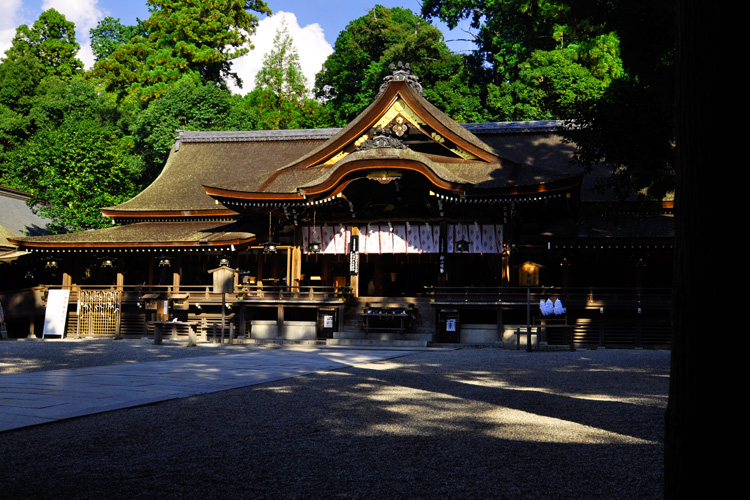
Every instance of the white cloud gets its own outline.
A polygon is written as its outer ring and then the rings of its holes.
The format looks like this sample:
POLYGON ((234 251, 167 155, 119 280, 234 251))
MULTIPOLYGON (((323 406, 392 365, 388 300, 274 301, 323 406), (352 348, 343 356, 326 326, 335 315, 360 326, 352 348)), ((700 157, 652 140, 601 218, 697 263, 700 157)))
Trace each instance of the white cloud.
POLYGON ((263 56, 273 48, 273 40, 277 31, 281 27, 282 21, 286 21, 288 31, 292 38, 300 59, 300 63, 303 72, 308 81, 308 87, 312 88, 316 75, 329 55, 333 52, 333 48, 325 39, 323 31, 319 24, 315 23, 301 28, 295 14, 287 12, 279 12, 272 16, 269 16, 260 21, 256 33, 251 37, 251 41, 255 48, 246 55, 233 61, 233 69, 243 81, 243 88, 230 87, 234 93, 246 94, 254 88, 255 76, 262 66, 263 56))
POLYGON ((22 0, 0 0, 0 10, 3 14, 0 17, 0 59, 4 57, 4 54, 10 47, 18 25, 23 24, 18 22, 21 15, 22 0))

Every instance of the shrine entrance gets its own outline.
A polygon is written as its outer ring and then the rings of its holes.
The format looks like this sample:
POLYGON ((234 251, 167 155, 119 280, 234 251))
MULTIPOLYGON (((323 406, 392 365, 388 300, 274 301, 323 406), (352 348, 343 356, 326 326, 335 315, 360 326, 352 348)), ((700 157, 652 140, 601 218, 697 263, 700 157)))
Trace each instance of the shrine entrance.
POLYGON ((370 254, 361 256, 359 279, 359 296, 415 297, 424 295, 426 288, 437 286, 439 281, 439 256, 435 254, 412 255, 404 254, 393 254, 387 255, 370 254))

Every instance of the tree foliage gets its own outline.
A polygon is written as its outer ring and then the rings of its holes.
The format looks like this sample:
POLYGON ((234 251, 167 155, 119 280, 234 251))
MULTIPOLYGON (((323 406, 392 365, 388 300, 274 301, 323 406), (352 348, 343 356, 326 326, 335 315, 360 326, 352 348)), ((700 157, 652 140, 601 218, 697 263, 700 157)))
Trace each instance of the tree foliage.
POLYGON ((75 31, 73 23, 68 22, 63 15, 52 8, 43 12, 31 27, 25 24, 18 27, 11 46, 0 64, 0 154, 10 150, 33 134, 36 127, 34 113, 39 87, 46 82, 69 82, 75 77, 82 74, 83 63, 75 57, 80 47, 75 40, 75 31))
POLYGON ((137 24, 133 26, 123 25, 120 20, 108 16, 101 20, 96 27, 89 31, 91 42, 92 51, 96 61, 104 60, 108 57, 119 47, 126 44, 135 37, 146 38, 148 35, 143 21, 138 19, 137 24))
POLYGON ((262 66, 256 75, 255 89, 245 97, 246 107, 256 115, 256 126, 260 129, 276 129, 305 128, 328 125, 329 121, 325 112, 319 103, 309 97, 308 83, 302 71, 298 53, 285 20, 274 37, 272 50, 265 54, 262 66))
POLYGON ((671 188, 673 175, 673 68, 674 44, 672 3, 651 0, 629 2, 605 0, 507 0, 500 2, 477 0, 424 0, 423 15, 438 17, 454 28, 461 20, 468 20, 477 32, 477 53, 488 68, 488 106, 496 119, 575 119, 575 125, 568 137, 577 144, 577 159, 587 171, 604 166, 611 174, 607 188, 612 188, 623 197, 638 193, 657 198, 664 196, 671 188))
POLYGON ((76 41, 74 24, 66 20, 64 16, 54 9, 48 9, 42 13, 32 26, 22 25, 18 27, 10 48, 6 51, 5 56, 6 61, 27 61, 32 59, 39 63, 38 68, 40 72, 36 79, 40 80, 52 76, 67 80, 83 73, 83 64, 76 56, 80 46, 76 41))
POLYGON ((302 71, 297 50, 289 33, 287 23, 283 21, 273 40, 273 49, 264 55, 262 66, 255 78, 255 85, 257 89, 268 89, 282 101, 300 101, 306 98, 308 83, 302 71))
POLYGON ((243 113, 238 101, 238 96, 233 97, 229 91, 212 84, 194 84, 188 81, 181 81, 156 100, 152 101, 144 111, 139 114, 134 125, 134 133, 136 144, 146 166, 146 183, 154 179, 164 165, 175 140, 177 130, 225 130, 229 127, 250 129, 255 127, 254 116, 243 113))
MULTIPOLYGON (((420 77, 422 84, 431 99, 441 101, 449 112, 462 110, 469 99, 476 96, 477 90, 469 87, 470 74, 464 69, 465 61, 461 56, 451 53, 444 41, 440 31, 410 10, 401 8, 386 8, 377 4, 368 14, 352 21, 339 35, 334 45, 334 51, 328 58, 316 78, 315 92, 317 97, 325 100, 337 124, 343 126, 373 101, 384 77, 390 72, 389 66, 400 61, 409 63, 414 74, 420 77)), ((472 116, 481 107, 475 102, 465 108, 471 110, 466 116, 472 116)))
POLYGON ((127 43, 120 45, 106 58, 97 62, 93 74, 106 83, 108 89, 123 95, 134 95, 147 102, 163 94, 178 81, 185 79, 197 83, 213 83, 225 86, 229 78, 239 85, 243 82, 231 70, 231 61, 247 53, 252 47, 249 41, 257 26, 259 20, 251 11, 270 14, 270 10, 263 0, 209 0, 182 2, 170 0, 146 0, 152 15, 142 25, 148 35, 132 37, 127 43))
POLYGON ((49 228, 58 232, 102 227, 109 222, 98 212, 101 207, 121 202, 137 193, 141 162, 133 153, 133 140, 122 134, 117 125, 119 113, 105 97, 98 94, 97 89, 90 83, 78 77, 70 82, 49 78, 39 89, 29 116, 34 125, 35 131, 17 147, 3 155, 4 167, 0 182, 32 193, 30 202, 45 216, 53 220, 49 228))

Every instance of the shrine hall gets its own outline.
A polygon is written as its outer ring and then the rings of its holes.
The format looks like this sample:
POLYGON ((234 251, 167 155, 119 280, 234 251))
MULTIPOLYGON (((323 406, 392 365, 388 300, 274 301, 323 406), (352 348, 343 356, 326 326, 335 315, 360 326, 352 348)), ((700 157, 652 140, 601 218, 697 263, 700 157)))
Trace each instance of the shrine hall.
POLYGON ((64 325, 57 335, 85 337, 152 337, 157 329, 180 339, 194 330, 199 340, 222 342, 304 342, 334 345, 410 345, 469 344, 517 347, 523 344, 667 346, 673 231, 671 201, 618 200, 596 189, 598 174, 586 174, 574 161, 575 146, 564 138, 565 123, 557 121, 458 124, 428 101, 417 77, 402 65, 386 78, 375 101, 344 128, 254 131, 179 131, 161 174, 138 195, 119 205, 100 209, 114 223, 110 228, 67 234, 7 238, 23 256, 3 268, 29 287, 22 292, 0 291, 9 326, 20 336, 43 336, 45 308, 52 296, 63 294, 64 325), (566 312, 546 315, 540 303, 559 300, 566 312), (105 322, 86 316, 87 311, 109 311, 105 322))

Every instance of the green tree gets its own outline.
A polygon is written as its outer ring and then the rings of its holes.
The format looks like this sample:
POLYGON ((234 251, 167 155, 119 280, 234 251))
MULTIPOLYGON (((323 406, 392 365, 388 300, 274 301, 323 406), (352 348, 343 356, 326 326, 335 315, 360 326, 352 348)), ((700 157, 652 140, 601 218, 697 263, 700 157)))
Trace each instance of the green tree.
POLYGON ((146 175, 145 182, 149 182, 156 177, 164 165, 175 140, 177 130, 227 130, 230 126, 234 128, 255 128, 254 115, 243 114, 240 105, 228 90, 212 84, 195 84, 183 79, 159 98, 152 101, 144 111, 139 114, 134 125, 134 132, 137 148, 141 155, 146 166, 146 175))
POLYGON ((302 71, 297 50, 284 19, 281 26, 277 31, 273 41, 273 49, 264 55, 262 66, 255 78, 255 86, 259 89, 269 89, 281 102, 290 101, 295 102, 303 100, 306 96, 308 83, 302 71))
POLYGON ((488 104, 497 119, 538 119, 545 118, 574 119, 576 123, 567 137, 577 144, 576 160, 588 171, 598 168, 608 168, 612 174, 604 188, 614 189, 622 198, 636 193, 655 198, 663 198, 673 187, 674 126, 673 107, 674 11, 671 2, 592 0, 510 0, 500 2, 477 0, 425 0, 422 11, 425 15, 438 17, 452 26, 467 18, 477 31, 477 51, 492 69, 491 80, 487 80, 488 104))
MULTIPOLYGON (((588 50, 588 42, 602 35, 607 35, 606 41, 611 32, 601 20, 614 2, 602 0, 506 0, 499 2, 480 0, 424 0, 422 12, 425 16, 439 18, 454 28, 461 20, 470 20, 470 26, 478 31, 475 38, 480 53, 493 70, 493 83, 498 84, 515 80, 520 64, 529 59, 536 50, 549 51, 559 48, 572 46, 581 51, 581 57, 588 50)), ((617 72, 616 65, 613 71, 617 72)))
POLYGON ((14 148, 28 136, 31 130, 31 122, 28 115, 43 70, 39 61, 31 56, 25 55, 15 59, 3 61, 0 65, 0 155, 14 148))
POLYGON ((136 26, 130 26, 124 25, 118 20, 108 16, 101 20, 96 27, 89 30, 92 50, 96 61, 103 60, 110 56, 117 48, 127 43, 131 40, 136 37, 146 38, 148 35, 143 21, 138 18, 136 26))
MULTIPOLYGON (((34 133, 36 125, 32 112, 37 101, 40 86, 50 81, 61 82, 69 82, 78 75, 83 74, 81 61, 76 58, 79 47, 75 40, 75 26, 53 8, 43 12, 32 26, 22 25, 18 27, 11 46, 0 63, 0 155, 11 151, 34 133)), ((3 177, 7 183, 15 182, 6 167, 3 177)))
POLYGON ((401 61, 409 63, 413 73, 420 78, 428 98, 434 102, 440 102, 450 114, 468 110, 467 117, 474 117, 483 113, 477 99, 482 89, 470 86, 470 74, 464 70, 468 62, 463 57, 452 53, 443 40, 441 31, 408 9, 396 8, 388 9, 378 4, 365 15, 349 23, 344 31, 339 34, 334 45, 334 52, 328 58, 316 78, 315 92, 317 97, 325 100, 337 124, 343 126, 356 116, 373 101, 381 85, 383 77, 389 73, 391 64, 401 61))
POLYGON ((81 121, 68 119, 58 128, 42 130, 11 155, 11 159, 20 166, 25 174, 24 188, 32 194, 31 204, 53 221, 49 227, 53 232, 64 232, 104 227, 112 222, 101 215, 99 208, 123 202, 137 193, 137 160, 130 155, 132 145, 118 136, 110 129, 102 128, 96 120, 88 119, 81 121))
POLYGON ((300 65, 299 56, 285 20, 275 34, 272 50, 265 54, 262 66, 255 78, 255 89, 245 97, 246 107, 255 113, 258 129, 267 129, 310 128, 327 124, 320 104, 308 96, 308 84, 300 65))
POLYGON ((80 77, 68 82, 55 78, 47 78, 38 88, 28 115, 33 131, 29 137, 1 156, 3 167, 0 181, 32 193, 30 203, 46 216, 53 219, 52 229, 59 232, 100 227, 109 222, 98 212, 100 207, 118 203, 132 196, 138 191, 141 174, 140 160, 133 152, 133 139, 124 135, 119 127, 119 113, 105 95, 101 95, 93 84, 80 77))
POLYGON ((74 24, 66 20, 64 16, 54 9, 48 9, 42 13, 32 26, 22 25, 18 27, 11 46, 5 53, 5 61, 27 61, 31 58, 37 60, 40 73, 37 78, 39 81, 47 77, 54 76, 67 80, 83 73, 83 64, 76 56, 80 48, 76 41, 74 24))
POLYGON ((579 62, 580 53, 576 50, 568 47, 545 51, 534 51, 527 60, 519 63, 516 79, 499 85, 489 84, 487 104, 496 119, 507 120, 542 120, 568 118, 574 116, 582 102, 598 98, 602 95, 610 82, 595 77, 589 69, 579 62))
POLYGON ((115 91, 122 96, 132 94, 145 101, 151 100, 163 94, 178 81, 185 79, 194 83, 209 82, 224 86, 230 78, 241 86, 241 79, 231 71, 231 61, 247 53, 252 47, 249 37, 254 33, 259 20, 251 11, 268 14, 272 13, 263 0, 200 0, 181 2, 169 0, 147 0, 151 15, 142 25, 149 36, 136 36, 126 43, 117 47, 106 59, 100 60, 95 64, 93 75, 105 82, 108 89, 115 91))

